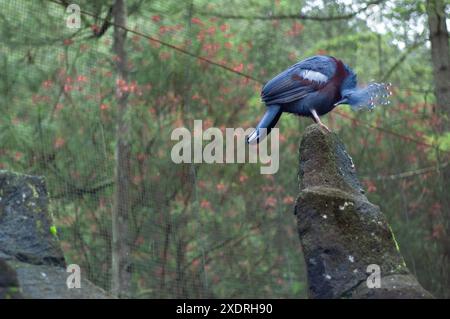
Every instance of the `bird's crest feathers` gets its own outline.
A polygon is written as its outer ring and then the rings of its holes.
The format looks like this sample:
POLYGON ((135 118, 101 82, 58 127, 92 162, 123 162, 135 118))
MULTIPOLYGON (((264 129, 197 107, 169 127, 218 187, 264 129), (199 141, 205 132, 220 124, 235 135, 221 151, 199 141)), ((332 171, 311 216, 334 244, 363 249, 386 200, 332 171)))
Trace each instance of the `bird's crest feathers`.
POLYGON ((357 110, 366 109, 371 110, 378 105, 385 105, 389 104, 389 96, 392 95, 390 88, 391 86, 389 82, 389 84, 381 83, 370 83, 367 87, 363 88, 359 88, 345 89, 342 92, 343 99, 345 99, 347 104, 349 104, 353 110, 357 110))

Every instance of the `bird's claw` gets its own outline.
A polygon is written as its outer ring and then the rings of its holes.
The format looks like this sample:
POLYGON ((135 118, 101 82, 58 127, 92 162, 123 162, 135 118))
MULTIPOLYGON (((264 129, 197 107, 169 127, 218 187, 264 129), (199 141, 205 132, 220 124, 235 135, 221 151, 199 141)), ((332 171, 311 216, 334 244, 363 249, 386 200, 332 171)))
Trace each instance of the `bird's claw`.
POLYGON ((321 123, 319 123, 320 126, 329 132, 331 132, 331 131, 325 124, 321 123))
POLYGON ((326 125, 321 122, 319 115, 318 115, 316 110, 315 109, 311 109, 311 113, 313 117, 315 122, 329 132, 331 132, 331 131, 326 125))

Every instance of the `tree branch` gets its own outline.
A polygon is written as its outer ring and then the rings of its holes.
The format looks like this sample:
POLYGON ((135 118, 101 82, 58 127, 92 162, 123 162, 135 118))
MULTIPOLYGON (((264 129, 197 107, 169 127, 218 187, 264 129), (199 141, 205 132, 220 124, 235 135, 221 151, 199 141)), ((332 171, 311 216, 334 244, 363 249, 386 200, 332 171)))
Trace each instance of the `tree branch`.
POLYGON ((224 19, 230 19, 253 20, 271 20, 292 19, 307 20, 322 21, 343 20, 350 19, 354 17, 358 14, 365 11, 373 5, 381 4, 385 0, 371 0, 363 7, 354 12, 346 14, 341 15, 319 16, 313 16, 297 13, 299 14, 286 14, 270 15, 264 16, 266 15, 249 16, 230 14, 225 14, 217 12, 211 12, 196 10, 196 13, 203 16, 212 16, 224 19))
POLYGON ((425 174, 432 172, 437 171, 446 167, 450 164, 450 162, 446 162, 439 166, 436 166, 436 165, 424 168, 413 170, 395 174, 377 176, 369 178, 367 177, 362 179, 367 180, 392 180, 403 179, 412 177, 425 174))
POLYGON ((406 49, 404 52, 385 74, 382 79, 382 83, 383 82, 387 81, 392 74, 406 59, 410 54, 418 48, 425 43, 425 40, 419 40, 406 49))

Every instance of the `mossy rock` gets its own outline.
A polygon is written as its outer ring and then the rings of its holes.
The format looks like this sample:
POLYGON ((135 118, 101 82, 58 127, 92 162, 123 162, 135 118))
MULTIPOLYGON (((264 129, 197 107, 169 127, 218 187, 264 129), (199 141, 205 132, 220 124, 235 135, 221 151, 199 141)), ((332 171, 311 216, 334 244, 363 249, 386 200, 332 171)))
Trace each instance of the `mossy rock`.
POLYGON ((0 170, 0 299, 20 298, 59 299, 112 298, 109 294, 86 279, 81 271, 81 287, 68 289, 67 284, 67 279, 70 273, 66 272, 65 260, 56 235, 56 230, 48 210, 48 195, 43 177, 24 175, 0 170))
POLYGON ((24 175, 6 171, 0 171, 0 253, 28 263, 37 264, 43 264, 65 266, 65 262, 64 257, 56 238, 49 230, 53 224, 48 209, 48 195, 43 177, 24 175))
POLYGON ((300 167, 299 171, 300 191, 295 210, 299 235, 302 245, 307 268, 309 292, 310 298, 430 298, 430 294, 424 290, 411 274, 406 266, 393 233, 385 217, 377 206, 369 202, 356 174, 355 165, 336 135, 328 132, 317 125, 307 127, 300 145, 300 167), (380 268, 381 288, 368 288, 366 282, 369 275, 367 269, 369 265, 376 265, 380 268))

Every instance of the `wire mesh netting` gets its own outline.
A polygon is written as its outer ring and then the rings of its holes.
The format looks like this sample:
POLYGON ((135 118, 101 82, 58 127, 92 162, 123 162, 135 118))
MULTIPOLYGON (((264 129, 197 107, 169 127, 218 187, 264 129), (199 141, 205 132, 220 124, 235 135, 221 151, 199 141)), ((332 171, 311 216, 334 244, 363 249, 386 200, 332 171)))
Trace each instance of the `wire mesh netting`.
MULTIPOLYGON (((171 158, 171 132, 178 127, 192 128, 194 119, 203 119, 203 128, 252 127, 261 109, 259 94, 262 83, 284 68, 304 57, 316 54, 344 55, 365 81, 393 72, 386 66, 394 66, 402 51, 393 44, 390 33, 381 36, 366 25, 363 9, 368 3, 343 1, 295 4, 278 1, 232 1, 213 3, 206 1, 127 1, 127 26, 115 26, 110 13, 111 1, 80 1, 80 29, 67 28, 67 1, 0 1, 1 73, 0 168, 45 176, 51 200, 50 208, 67 261, 79 265, 89 280, 109 291, 113 288, 114 238, 113 218, 115 206, 116 172, 125 169, 129 171, 127 234, 119 239, 125 241, 127 255, 125 268, 130 277, 130 285, 119 294, 123 297, 148 298, 186 297, 191 298, 304 298, 307 294, 305 267, 292 210, 297 193, 297 152, 300 133, 310 120, 287 116, 281 125, 280 168, 276 175, 261 175, 257 164, 175 164, 171 158), (120 58, 113 52, 114 28, 126 29, 128 81, 122 87, 127 93, 127 109, 123 119, 128 131, 124 141, 129 147, 129 167, 117 167, 117 120, 120 115, 117 106, 117 63, 120 58), (312 19, 270 18, 277 12, 298 14, 301 7, 305 15, 328 17, 330 21, 312 19), (376 66, 367 69, 368 61, 376 66)), ((439 242, 436 226, 445 218, 438 214, 438 191, 433 191, 440 165, 446 165, 447 154, 424 137, 434 130, 423 123, 434 121, 432 88, 426 82, 431 76, 429 71, 420 79, 415 76, 419 67, 401 69, 404 83, 399 78, 394 101, 400 108, 385 108, 376 113, 353 115, 346 109, 339 111, 342 116, 330 115, 329 123, 347 143, 354 160, 365 164, 360 173, 375 202, 387 208, 407 263, 421 280, 433 290, 445 295, 445 284, 434 283, 435 273, 440 273, 441 282, 448 281, 447 265, 444 261, 428 266, 440 253, 436 243, 424 240, 430 236, 439 242), (415 112, 401 113, 405 104, 416 104, 415 112), (401 194, 387 198, 383 196, 399 189, 401 194), (397 173, 412 170, 406 179, 397 173), (427 214, 415 213, 422 208, 427 214), (412 129, 415 134, 402 134, 412 129)))

